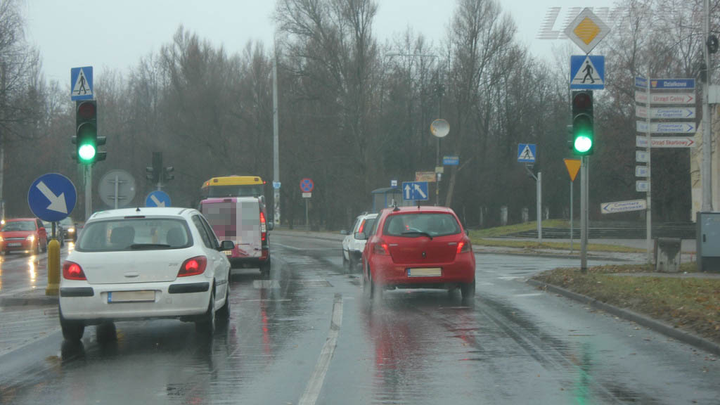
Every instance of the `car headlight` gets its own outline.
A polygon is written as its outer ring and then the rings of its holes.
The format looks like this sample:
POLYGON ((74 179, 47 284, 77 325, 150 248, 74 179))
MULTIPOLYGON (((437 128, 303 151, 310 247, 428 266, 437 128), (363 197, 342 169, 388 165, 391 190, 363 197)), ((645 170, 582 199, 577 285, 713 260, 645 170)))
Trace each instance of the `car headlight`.
POLYGON ((73 233, 75 232, 75 228, 68 228, 68 233, 73 233))
POLYGON ((4 240, 2 236, 0 236, 0 242, 2 242, 4 240))
POLYGON ((33 235, 29 235, 26 239, 27 241, 31 241, 31 242, 35 240, 35 236, 33 235))

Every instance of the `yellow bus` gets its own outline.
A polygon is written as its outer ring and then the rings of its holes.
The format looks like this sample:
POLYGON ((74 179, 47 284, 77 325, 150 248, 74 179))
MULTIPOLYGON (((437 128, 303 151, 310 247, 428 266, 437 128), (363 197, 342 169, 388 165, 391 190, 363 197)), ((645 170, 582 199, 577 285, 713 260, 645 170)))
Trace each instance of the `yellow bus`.
POLYGON ((201 188, 201 194, 203 199, 211 198, 230 197, 264 197, 264 187, 265 183, 260 176, 240 176, 234 175, 232 176, 214 177, 204 182, 201 188))

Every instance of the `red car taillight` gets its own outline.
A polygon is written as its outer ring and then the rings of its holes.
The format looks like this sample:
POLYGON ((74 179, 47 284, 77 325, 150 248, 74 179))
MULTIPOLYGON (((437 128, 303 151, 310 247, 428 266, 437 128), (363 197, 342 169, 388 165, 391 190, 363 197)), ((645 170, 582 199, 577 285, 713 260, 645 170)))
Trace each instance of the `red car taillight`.
POLYGON ((267 233, 267 228, 266 219, 264 214, 261 210, 260 214, 261 234, 261 238, 263 242, 266 241, 267 233))
POLYGON ((377 242, 379 243, 374 243, 372 247, 373 249, 373 253, 379 255, 389 255, 389 249, 388 244, 387 244, 383 242, 377 242))
POLYGON ((64 278, 68 280, 86 280, 86 277, 80 265, 76 263, 68 261, 64 261, 63 266, 62 273, 64 278))
POLYGON ((472 251, 472 247, 470 242, 466 241, 462 241, 458 243, 456 254, 465 253, 467 253, 472 251))
POLYGON ((203 274, 206 268, 207 264, 207 258, 204 256, 198 256, 186 260, 182 265, 178 274, 178 277, 192 276, 196 275, 203 274))

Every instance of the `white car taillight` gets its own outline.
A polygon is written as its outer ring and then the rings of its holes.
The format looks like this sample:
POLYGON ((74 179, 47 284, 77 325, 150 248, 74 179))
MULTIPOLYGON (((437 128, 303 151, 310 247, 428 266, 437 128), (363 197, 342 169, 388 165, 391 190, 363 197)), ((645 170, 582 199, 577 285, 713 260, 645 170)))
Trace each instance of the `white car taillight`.
POLYGON ((64 261, 63 266, 62 273, 64 278, 68 280, 86 280, 86 277, 80 265, 76 263, 68 261, 64 261))
POLYGON ((204 256, 198 256, 186 260, 182 265, 178 273, 178 277, 194 276, 195 275, 203 274, 206 268, 207 264, 207 258, 204 256))

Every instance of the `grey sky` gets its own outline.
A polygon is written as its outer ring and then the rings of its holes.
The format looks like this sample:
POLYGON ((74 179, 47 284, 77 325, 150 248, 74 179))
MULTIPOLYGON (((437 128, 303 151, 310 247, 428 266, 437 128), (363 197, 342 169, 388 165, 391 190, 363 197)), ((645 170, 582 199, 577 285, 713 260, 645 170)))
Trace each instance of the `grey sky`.
MULTIPOLYGON (((117 69, 124 73, 143 56, 159 49, 162 44, 169 42, 180 24, 216 44, 221 44, 231 53, 241 51, 249 40, 260 40, 268 46, 272 43, 274 28, 271 18, 275 2, 271 0, 75 0, 71 1, 47 0, 25 0, 25 12, 28 23, 27 38, 40 49, 43 59, 44 72, 48 78, 69 84, 70 67, 92 65, 97 77, 106 69, 117 69)), ((436 43, 443 40, 455 6, 455 0, 378 0, 379 9, 374 28, 378 38, 383 42, 402 32, 409 26, 436 43)), ((547 56, 553 45, 562 41, 537 40, 536 36, 549 8, 562 7, 555 29, 560 29, 566 12, 571 7, 585 6, 610 7, 614 3, 610 0, 600 0, 582 3, 570 0, 501 1, 503 9, 512 15, 519 29, 519 39, 531 47, 536 55, 547 56)))

